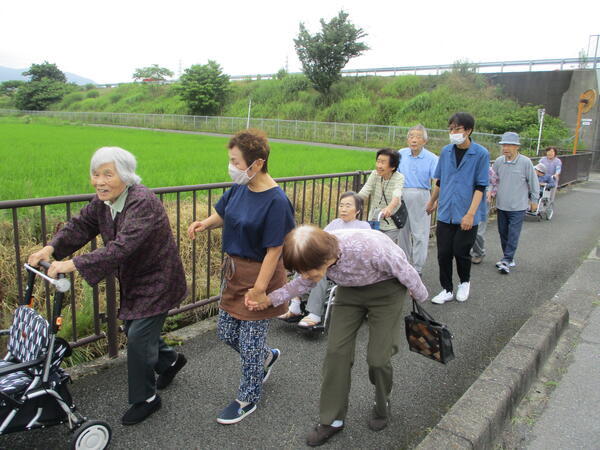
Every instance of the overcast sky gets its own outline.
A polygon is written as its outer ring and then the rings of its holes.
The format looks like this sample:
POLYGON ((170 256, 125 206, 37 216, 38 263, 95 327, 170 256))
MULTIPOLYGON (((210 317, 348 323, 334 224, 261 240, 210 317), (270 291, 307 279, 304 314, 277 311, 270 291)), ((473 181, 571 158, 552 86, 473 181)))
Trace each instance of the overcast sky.
MULTIPOLYGON (((304 22, 311 32, 319 31, 319 18, 331 19, 342 8, 350 14, 350 20, 368 33, 365 41, 371 49, 348 64, 347 68, 363 68, 452 63, 457 60, 489 61, 577 57, 580 50, 588 50, 589 35, 600 33, 600 1, 563 2, 554 7, 554 2, 526 0, 489 1, 485 0, 440 1, 322 0, 187 1, 181 0, 105 0, 94 2, 83 0, 31 0, 4 2, 2 6, 2 25, 0 29, 0 66, 23 68, 47 60, 66 72, 72 72, 100 83, 127 82, 136 68, 158 63, 177 73, 193 64, 205 64, 209 58, 216 60, 227 74, 238 75, 275 72, 287 64, 290 72, 302 70, 294 49, 293 38, 297 36, 299 23, 304 22)), ((596 40, 590 48, 593 55, 596 40)))

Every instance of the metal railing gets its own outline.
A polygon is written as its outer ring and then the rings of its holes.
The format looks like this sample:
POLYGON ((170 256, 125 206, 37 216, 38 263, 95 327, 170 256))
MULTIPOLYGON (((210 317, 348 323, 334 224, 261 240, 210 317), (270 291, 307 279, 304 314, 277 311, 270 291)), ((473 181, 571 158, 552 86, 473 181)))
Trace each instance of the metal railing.
MULTIPOLYGON (((476 71, 482 73, 501 73, 507 70, 526 67, 528 71, 532 71, 536 68, 542 67, 545 70, 570 70, 586 68, 591 68, 594 64, 594 57, 584 59, 576 58, 566 58, 544 59, 521 60, 482 62, 468 62, 466 63, 476 71)), ((453 63, 451 64, 442 64, 386 67, 357 69, 342 69, 342 76, 377 76, 382 75, 395 76, 399 74, 423 74, 421 75, 433 74, 438 75, 446 71, 451 71, 457 66, 453 63)), ((276 78, 277 74, 273 73, 265 74, 239 75, 230 76, 230 80, 245 80, 268 79, 276 78)), ((302 72, 295 72, 289 74, 302 74, 302 72)), ((596 62, 600 62, 600 58, 596 58, 596 62)))
MULTIPOLYGON (((193 311, 217 301, 220 282, 220 266, 222 259, 220 230, 207 231, 202 239, 189 241, 184 233, 191 221, 208 216, 219 197, 232 183, 211 184, 158 188, 152 189, 165 205, 185 269, 190 293, 179 308, 171 310, 169 314, 174 315, 193 311)), ((0 306, 0 324, 3 312, 7 312, 11 304, 16 305, 18 297, 22 299, 24 290, 22 265, 31 251, 47 243, 51 238, 54 230, 72 217, 74 210, 83 206, 93 198, 92 194, 78 195, 0 202, 0 251, 4 249, 5 258, 12 260, 10 274, 2 274, 0 280, 0 306), (14 292, 1 292, 2 285, 14 284, 14 292)), ((70 309, 68 316, 71 326, 71 335, 66 337, 76 347, 106 338, 109 356, 116 356, 119 344, 119 328, 117 318, 117 292, 114 276, 110 276, 101 285, 90 288, 84 286, 80 277, 75 278, 71 273, 70 309), (91 332, 83 337, 78 321, 82 305, 86 301, 91 302, 92 317, 91 332), (92 293, 86 296, 86 289, 92 293)), ((348 190, 359 191, 370 172, 365 171, 281 178, 276 180, 285 192, 295 208, 297 223, 312 223, 322 227, 337 216, 337 210, 340 194, 348 190)), ((588 179, 593 155, 588 152, 575 155, 560 155, 563 165, 560 186, 588 179)), ((42 294, 45 299, 46 314, 50 315, 50 290, 47 284, 42 294)), ((88 246, 84 247, 83 252, 94 250, 99 245, 95 237, 88 246)))
MULTIPOLYGON (((185 269, 190 293, 180 307, 170 311, 169 316, 192 311, 215 302, 219 299, 218 292, 221 280, 220 267, 222 260, 221 243, 221 230, 207 231, 202 238, 191 241, 186 237, 186 230, 191 221, 208 216, 219 197, 232 183, 211 184, 158 188, 153 189, 165 206, 185 269)), ((0 274, 0 324, 4 313, 9 313, 23 295, 24 264, 30 252, 48 243, 57 228, 93 198, 93 194, 77 195, 0 202, 0 248, 10 273, 0 274), (2 292, 2 285, 13 286, 12 290, 2 292)), ((76 347, 106 338, 109 356, 117 356, 119 341, 119 328, 117 318, 117 290, 114 276, 109 277, 99 285, 90 288, 82 283, 82 278, 71 275, 71 286, 69 298, 69 308, 64 315, 70 324, 70 335, 65 337, 76 347), (87 308, 91 311, 92 320, 88 334, 83 336, 80 324, 81 312, 87 308)), ((359 190, 369 172, 354 172, 282 178, 276 180, 288 196, 295 209, 297 223, 311 223, 322 227, 336 217, 339 195, 348 190, 359 190)), ((36 291, 38 299, 45 298, 46 315, 50 316, 50 290, 47 283, 42 292, 36 291)), ((96 249, 100 244, 95 238, 80 251, 86 252, 96 249)))
MULTIPOLYGON (((406 146, 406 137, 409 127, 366 124, 251 118, 249 124, 251 128, 258 128, 266 132, 270 138, 275 138, 366 147, 387 147, 398 148, 406 146)), ((93 112, 35 111, 0 110, 0 116, 23 116, 48 117, 77 123, 109 125, 198 132, 209 132, 223 134, 233 134, 247 127, 247 118, 235 117, 152 114, 93 112)), ((471 135, 476 141, 492 151, 496 152, 501 135, 475 132, 471 135)), ((428 129, 429 140, 428 147, 436 149, 448 144, 448 130, 428 129)), ((522 148, 533 151, 537 145, 537 139, 521 137, 522 148)), ((564 146, 564 143, 553 143, 558 146, 564 146)))

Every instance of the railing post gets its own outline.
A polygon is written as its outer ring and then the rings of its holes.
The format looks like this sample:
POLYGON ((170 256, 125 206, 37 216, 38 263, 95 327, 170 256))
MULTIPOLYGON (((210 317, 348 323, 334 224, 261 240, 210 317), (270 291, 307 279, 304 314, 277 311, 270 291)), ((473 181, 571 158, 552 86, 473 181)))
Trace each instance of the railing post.
POLYGON ((353 175, 353 179, 352 186, 353 186, 352 190, 355 192, 359 192, 361 184, 361 180, 363 172, 362 171, 358 171, 353 175))
POLYGON ((108 355, 111 358, 116 358, 118 355, 118 331, 117 318, 116 295, 116 286, 114 273, 106 277, 106 295, 107 313, 106 311, 107 319, 107 333, 108 355))

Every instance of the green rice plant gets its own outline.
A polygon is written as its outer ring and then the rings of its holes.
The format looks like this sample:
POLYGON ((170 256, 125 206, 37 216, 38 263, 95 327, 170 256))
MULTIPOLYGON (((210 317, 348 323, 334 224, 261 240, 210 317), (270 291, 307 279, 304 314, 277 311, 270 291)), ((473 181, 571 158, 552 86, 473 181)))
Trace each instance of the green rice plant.
MULTIPOLYGON (((146 186, 157 187, 202 184, 229 181, 227 170, 228 159, 226 150, 227 138, 141 130, 90 126, 76 126, 53 123, 35 118, 33 123, 22 123, 22 119, 2 117, 0 121, 0 157, 3 163, 0 167, 0 200, 88 193, 93 192, 89 182, 89 163, 91 156, 96 149, 103 146, 120 146, 132 152, 137 157, 140 174, 146 186)), ((374 156, 370 153, 318 147, 307 145, 272 142, 269 164, 270 173, 275 177, 280 177, 368 170, 372 168, 374 156)))

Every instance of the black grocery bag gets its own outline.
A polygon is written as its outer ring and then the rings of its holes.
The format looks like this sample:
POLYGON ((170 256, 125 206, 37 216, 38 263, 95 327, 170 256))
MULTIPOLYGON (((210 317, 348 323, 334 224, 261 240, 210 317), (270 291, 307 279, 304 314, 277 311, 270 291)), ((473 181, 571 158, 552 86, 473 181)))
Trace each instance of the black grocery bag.
POLYGON ((452 344, 452 335, 446 325, 436 322, 413 298, 413 310, 409 315, 405 316, 405 323, 406 335, 410 350, 441 363, 446 364, 454 358, 454 354, 452 344))

